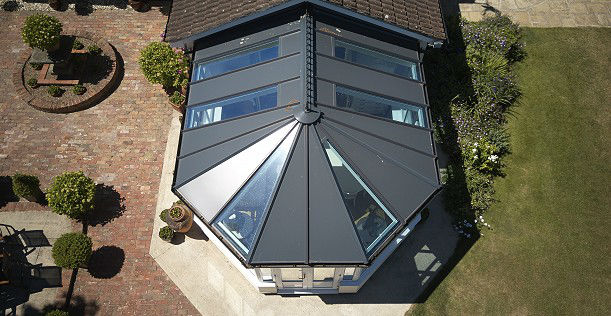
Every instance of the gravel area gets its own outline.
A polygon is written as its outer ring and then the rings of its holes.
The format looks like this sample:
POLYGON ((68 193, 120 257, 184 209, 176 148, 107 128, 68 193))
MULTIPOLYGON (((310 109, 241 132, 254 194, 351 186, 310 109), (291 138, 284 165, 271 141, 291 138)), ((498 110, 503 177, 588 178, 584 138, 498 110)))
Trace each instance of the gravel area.
MULTIPOLYGON (((128 4, 128 0, 67 0, 68 6, 61 11, 71 10, 74 11, 78 1, 79 4, 79 11, 88 14, 96 10, 124 10, 135 11, 128 4)), ((47 0, 0 0, 0 6, 6 11, 56 11, 49 6, 47 0)), ((152 6, 165 8, 170 6, 171 1, 151 1, 152 6)))

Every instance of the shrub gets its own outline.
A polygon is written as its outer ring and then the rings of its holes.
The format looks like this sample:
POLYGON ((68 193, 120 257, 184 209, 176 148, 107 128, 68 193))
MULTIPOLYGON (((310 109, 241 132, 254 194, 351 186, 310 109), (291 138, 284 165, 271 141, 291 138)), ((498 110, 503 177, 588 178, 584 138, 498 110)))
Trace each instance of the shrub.
POLYGON ((171 103, 179 105, 184 103, 185 99, 185 96, 179 92, 178 91, 174 91, 172 95, 171 95, 169 99, 171 103))
POLYGON ((31 47, 46 50, 53 48, 58 43, 62 29, 62 24, 57 18, 43 14, 35 14, 26 18, 25 22, 22 28, 22 37, 25 43, 31 47))
POLYGON ((73 43, 72 48, 76 50, 80 50, 84 48, 84 44, 78 40, 75 40, 73 43))
POLYGON ((57 309, 55 310, 53 310, 46 313, 45 316, 69 316, 69 314, 68 312, 57 309))
POLYGON ((161 220, 165 222, 167 218, 167 214, 169 210, 168 209, 164 209, 164 211, 163 209, 159 216, 161 220))
POLYGON ((182 51, 173 49, 166 43, 156 42, 152 42, 142 50, 138 61, 141 69, 144 75, 148 81, 154 84, 161 84, 165 88, 180 87, 186 78, 189 64, 188 59, 182 51))
POLYGON ((78 84, 74 86, 73 85, 72 90, 73 94, 77 95, 81 95, 85 93, 86 92, 86 88, 82 85, 78 84))
POLYGON ((96 55, 101 53, 102 51, 102 49, 98 46, 94 44, 89 46, 88 45, 87 50, 88 50, 90 54, 92 54, 96 55))
POLYGON ((36 78, 31 78, 27 80, 27 85, 33 88, 34 88, 38 86, 38 83, 36 78))
POLYGON ((92 253, 92 243, 91 238, 81 233, 66 233, 59 237, 52 247, 52 256, 56 265, 65 268, 73 268, 71 269, 82 267, 87 265, 92 253))
POLYGON ((500 54, 506 57, 508 62, 512 63, 523 58, 525 53, 522 38, 522 33, 520 28, 517 24, 513 23, 509 17, 500 15, 485 17, 485 18, 478 22, 468 22, 465 20, 461 21, 462 30, 464 38, 465 45, 480 50, 492 51, 500 54))
POLYGON ((66 215, 73 219, 83 219, 88 212, 92 210, 95 192, 95 184, 93 180, 84 175, 82 171, 77 172, 66 172, 54 178, 53 182, 46 195, 50 206, 55 213, 66 215))
POLYGON ((44 64, 43 63, 31 62, 29 63, 31 67, 35 70, 41 70, 44 64))
POLYGON ((490 174, 498 172, 501 166, 498 148, 485 139, 480 139, 480 140, 469 144, 466 148, 464 155, 465 159, 465 167, 468 169, 472 168, 477 171, 490 174))
POLYGON ((16 195, 20 197, 34 197, 38 195, 40 191, 40 186, 39 179, 35 176, 16 173, 12 178, 12 184, 13 190, 16 195))
POLYGON ((162 240, 167 241, 171 241, 174 235, 174 231, 168 226, 164 226, 166 227, 162 227, 159 232, 159 236, 162 240))
POLYGON ((47 89, 48 94, 54 97, 58 97, 62 95, 64 91, 63 89, 58 86, 54 85, 50 86, 47 89))

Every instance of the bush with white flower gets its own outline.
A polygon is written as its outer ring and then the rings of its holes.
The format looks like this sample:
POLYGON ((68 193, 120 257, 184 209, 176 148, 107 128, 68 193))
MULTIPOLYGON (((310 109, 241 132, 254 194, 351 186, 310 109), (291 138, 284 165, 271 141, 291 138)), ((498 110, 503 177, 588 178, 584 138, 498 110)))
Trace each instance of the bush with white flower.
POLYGON ((488 173, 495 173, 499 171, 501 167, 501 163, 499 155, 500 152, 497 146, 485 139, 480 139, 480 140, 467 145, 465 154, 464 152, 465 164, 467 168, 472 168, 481 172, 488 173))
POLYGON ((42 50, 47 50, 51 49, 59 43, 60 37, 62 30, 62 23, 55 17, 43 14, 35 14, 27 17, 22 28, 22 38, 26 44, 33 48, 38 48, 42 50))

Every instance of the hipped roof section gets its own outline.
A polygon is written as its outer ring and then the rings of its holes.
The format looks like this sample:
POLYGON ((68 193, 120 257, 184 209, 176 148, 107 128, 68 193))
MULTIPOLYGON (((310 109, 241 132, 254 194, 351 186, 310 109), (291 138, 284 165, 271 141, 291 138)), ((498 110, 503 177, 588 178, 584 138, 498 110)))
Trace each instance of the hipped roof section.
POLYGON ((380 0, 376 1, 370 0, 329 0, 301 1, 291 0, 249 0, 245 1, 233 0, 174 0, 166 29, 165 40, 169 42, 175 42, 197 34, 205 32, 245 17, 282 5, 309 3, 328 5, 332 8, 347 9, 353 12, 438 40, 446 39, 445 31, 439 0, 380 0))

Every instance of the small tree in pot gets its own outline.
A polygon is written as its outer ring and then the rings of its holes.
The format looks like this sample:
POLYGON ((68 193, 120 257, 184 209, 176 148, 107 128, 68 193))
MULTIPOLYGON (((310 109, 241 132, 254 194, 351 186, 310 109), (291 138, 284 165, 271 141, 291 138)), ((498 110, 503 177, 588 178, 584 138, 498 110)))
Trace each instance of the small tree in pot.
POLYGON ((191 210, 185 205, 181 203, 174 203, 168 212, 166 221, 171 228, 176 232, 185 233, 189 231, 193 223, 193 214, 191 210))
POLYGON ((143 73, 147 80, 154 84, 161 84, 167 92, 179 89, 184 83, 188 73, 189 62, 187 56, 180 49, 172 49, 169 44, 160 42, 152 42, 141 51, 138 62, 143 73))
POLYGON ((31 202, 37 202, 41 201, 43 197, 43 193, 40 189, 39 179, 35 176, 16 173, 12 178, 12 184, 14 193, 18 196, 26 199, 31 202))
POLYGON ((56 265, 65 268, 72 268, 70 269, 86 267, 92 255, 92 243, 91 238, 81 233, 67 233, 60 236, 54 244, 52 248, 52 256, 56 265))
POLYGON ((31 47, 47 51, 53 51, 59 49, 60 37, 62 30, 62 23, 57 18, 43 14, 35 14, 27 17, 22 28, 22 37, 24 42, 31 47))
POLYGON ((162 227, 159 232, 159 237, 163 240, 170 243, 174 236, 174 231, 168 226, 164 226, 166 227, 162 227))
POLYGON ((84 175, 82 171, 77 172, 66 172, 61 175, 54 178, 53 182, 46 194, 50 206, 55 213, 66 215, 73 219, 82 220, 92 210, 94 205, 95 185, 93 180, 84 175))

